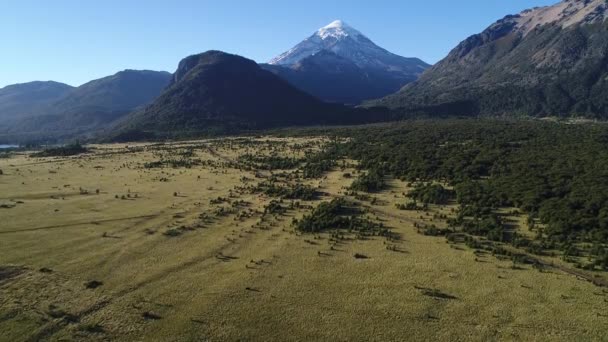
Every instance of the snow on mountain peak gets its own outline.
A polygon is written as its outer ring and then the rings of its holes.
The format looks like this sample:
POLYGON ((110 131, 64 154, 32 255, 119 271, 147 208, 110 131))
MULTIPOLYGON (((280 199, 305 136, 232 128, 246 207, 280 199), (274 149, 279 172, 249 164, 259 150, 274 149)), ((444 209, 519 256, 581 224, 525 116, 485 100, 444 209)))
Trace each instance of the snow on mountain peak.
POLYGON ((327 50, 339 54, 345 50, 359 50, 363 49, 382 50, 361 33, 341 20, 336 20, 317 31, 311 36, 290 50, 273 59, 268 63, 276 65, 294 65, 303 59, 316 54, 320 51, 327 50))
POLYGON ((360 32, 350 26, 341 20, 337 20, 318 30, 316 34, 318 36, 322 39, 326 39, 333 38, 337 39, 344 38, 350 36, 352 37, 363 36, 360 32))
POLYGON ((336 20, 334 21, 328 25, 322 28, 323 29, 341 28, 345 26, 349 26, 346 23, 341 20, 336 20))
POLYGON ((271 60, 268 64, 292 67, 296 65, 305 59, 316 55, 322 51, 327 52, 348 60, 360 68, 366 70, 380 70, 407 75, 418 74, 429 66, 420 60, 409 59, 395 55, 375 44, 364 35, 341 20, 337 20, 318 30, 314 34, 286 52, 271 60))

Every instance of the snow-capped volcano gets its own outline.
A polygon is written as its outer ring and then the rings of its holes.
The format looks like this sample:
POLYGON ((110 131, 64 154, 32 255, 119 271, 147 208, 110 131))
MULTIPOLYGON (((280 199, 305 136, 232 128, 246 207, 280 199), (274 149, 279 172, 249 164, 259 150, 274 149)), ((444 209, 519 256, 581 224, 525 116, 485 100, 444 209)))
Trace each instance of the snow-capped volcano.
POLYGON ((293 65, 305 58, 314 55, 320 51, 324 50, 328 50, 336 53, 347 40, 351 40, 373 43, 361 33, 340 20, 337 20, 320 29, 314 34, 288 51, 270 61, 270 64, 277 65, 293 65))
POLYGON ((336 20, 318 31, 288 51, 273 59, 268 64, 263 66, 282 77, 297 87, 326 101, 355 104, 365 100, 381 97, 397 91, 406 84, 415 80, 430 66, 418 58, 407 58, 396 55, 378 46, 362 33, 340 20, 336 20))
POLYGON ((412 74, 417 75, 426 69, 429 65, 416 58, 407 58, 396 55, 378 46, 363 34, 341 20, 337 20, 320 29, 311 36, 300 43, 288 51, 273 59, 269 63, 273 65, 292 66, 300 62, 306 58, 315 55, 321 51, 329 51, 354 63, 361 68, 368 68, 390 70, 397 73, 412 74))

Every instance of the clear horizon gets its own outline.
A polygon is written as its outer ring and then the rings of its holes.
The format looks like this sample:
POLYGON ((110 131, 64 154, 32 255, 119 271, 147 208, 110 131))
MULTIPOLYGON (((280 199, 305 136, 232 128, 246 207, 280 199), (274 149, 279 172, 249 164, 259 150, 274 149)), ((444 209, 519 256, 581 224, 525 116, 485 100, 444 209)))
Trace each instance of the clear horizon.
POLYGON ((59 0, 53 3, 33 0, 14 1, 8 0, 0 14, 0 30, 6 33, 5 50, 0 68, 0 88, 12 84, 34 81, 56 81, 76 86, 126 69, 174 71, 179 61, 186 56, 210 50, 220 50, 240 55, 262 63, 289 49, 322 27, 337 19, 342 20, 363 33, 380 46, 394 53, 407 57, 416 57, 433 64, 443 58, 457 44, 468 36, 480 32, 492 23, 508 14, 514 14, 528 8, 553 4, 557 0, 517 0, 495 3, 484 0, 472 0, 461 2, 438 0, 432 6, 422 3, 403 3, 391 0, 373 4, 340 0, 330 4, 317 0, 292 4, 282 1, 265 1, 262 5, 232 1, 218 2, 185 0, 172 2, 160 1, 131 1, 126 3, 115 0, 100 2, 83 3, 73 0, 59 0))

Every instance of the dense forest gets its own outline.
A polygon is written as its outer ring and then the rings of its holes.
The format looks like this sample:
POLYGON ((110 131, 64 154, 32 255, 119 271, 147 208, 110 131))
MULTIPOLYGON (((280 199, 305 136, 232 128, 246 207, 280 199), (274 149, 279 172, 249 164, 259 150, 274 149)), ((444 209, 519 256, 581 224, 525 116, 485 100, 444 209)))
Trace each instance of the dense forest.
POLYGON ((596 266, 608 267, 608 254, 603 244, 608 243, 608 126, 600 124, 567 124, 534 120, 507 121, 487 120, 456 120, 428 121, 420 120, 389 126, 383 125, 361 128, 347 128, 329 132, 349 138, 347 142, 333 145, 327 154, 334 154, 333 159, 348 157, 359 161, 359 167, 366 171, 353 184, 353 189, 359 191, 376 191, 385 186, 382 175, 391 176, 420 185, 409 195, 415 200, 425 203, 445 203, 451 199, 460 205, 459 214, 449 223, 461 227, 468 233, 507 243, 528 244, 531 250, 558 249, 575 256, 580 245, 593 245, 592 252, 596 266), (535 241, 527 241, 507 231, 507 227, 496 213, 501 208, 516 208, 527 216, 528 227, 537 233, 535 241), (435 185, 431 181, 446 184, 451 190, 435 185))

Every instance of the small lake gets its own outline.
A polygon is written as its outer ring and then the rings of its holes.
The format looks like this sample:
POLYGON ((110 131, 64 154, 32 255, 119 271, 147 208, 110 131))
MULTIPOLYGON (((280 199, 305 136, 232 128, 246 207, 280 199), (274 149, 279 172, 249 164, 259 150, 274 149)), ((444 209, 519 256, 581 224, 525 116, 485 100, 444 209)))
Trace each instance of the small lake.
POLYGON ((4 144, 0 144, 0 149, 4 149, 17 148, 20 146, 18 145, 4 144))

